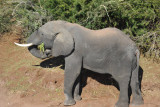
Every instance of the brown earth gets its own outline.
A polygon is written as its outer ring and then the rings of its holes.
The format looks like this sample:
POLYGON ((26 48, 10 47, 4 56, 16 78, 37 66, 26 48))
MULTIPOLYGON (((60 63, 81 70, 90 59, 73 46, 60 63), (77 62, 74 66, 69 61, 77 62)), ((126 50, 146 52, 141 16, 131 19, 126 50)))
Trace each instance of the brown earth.
MULTIPOLYGON (((17 34, 9 33, 0 37, 0 107, 63 107, 64 96, 63 91, 64 69, 64 62, 63 58, 55 58, 43 60, 38 59, 34 57, 30 54, 26 48, 19 47, 15 46, 13 42, 18 42, 20 38, 17 34)), ((114 107, 114 105, 118 99, 119 92, 116 82, 108 75, 103 75, 97 74, 87 70, 83 70, 83 80, 82 78, 83 83, 82 100, 77 102, 78 103, 72 107, 114 107)), ((144 100, 144 105, 137 107, 160 107, 160 64, 155 63, 146 59, 143 57, 141 57, 140 61, 141 69, 141 73, 143 70, 142 87, 142 93, 144 100)))

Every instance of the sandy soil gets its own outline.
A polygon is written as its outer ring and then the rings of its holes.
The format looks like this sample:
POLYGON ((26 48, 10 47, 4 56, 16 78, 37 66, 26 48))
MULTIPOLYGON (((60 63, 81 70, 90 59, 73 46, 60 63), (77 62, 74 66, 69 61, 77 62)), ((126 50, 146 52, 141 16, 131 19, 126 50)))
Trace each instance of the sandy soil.
MULTIPOLYGON (((26 48, 17 47, 12 43, 20 41, 19 35, 11 33, 9 33, 0 37, 0 107, 63 107, 64 96, 63 91, 64 69, 64 61, 61 57, 56 58, 41 60, 34 57, 30 54, 26 48)), ((82 85, 83 89, 82 94, 82 100, 77 102, 73 107, 114 107, 114 105, 118 99, 119 91, 117 87, 117 83, 108 75, 103 75, 97 74, 91 71, 83 70, 83 74, 82 85)), ((137 107, 160 107, 160 64, 155 63, 150 61, 143 57, 142 56, 140 60, 141 70, 141 75, 143 72, 142 81, 142 93, 144 100, 144 105, 137 107)))

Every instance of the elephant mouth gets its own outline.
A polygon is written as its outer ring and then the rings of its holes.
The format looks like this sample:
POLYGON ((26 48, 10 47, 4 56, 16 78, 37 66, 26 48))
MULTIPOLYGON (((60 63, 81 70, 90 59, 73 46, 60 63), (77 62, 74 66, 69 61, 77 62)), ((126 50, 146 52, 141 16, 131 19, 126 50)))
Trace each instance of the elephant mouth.
POLYGON ((49 49, 45 49, 44 53, 49 57, 52 56, 51 53, 51 49, 47 48, 49 49))

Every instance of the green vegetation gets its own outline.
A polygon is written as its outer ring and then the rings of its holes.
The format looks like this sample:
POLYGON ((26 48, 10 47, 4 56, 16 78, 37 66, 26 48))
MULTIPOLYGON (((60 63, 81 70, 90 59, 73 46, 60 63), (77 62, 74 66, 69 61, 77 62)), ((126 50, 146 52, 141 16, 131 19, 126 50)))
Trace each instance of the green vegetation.
POLYGON ((38 47, 39 50, 43 52, 44 52, 45 48, 44 43, 41 43, 38 47))
POLYGON ((11 5, 5 3, 4 0, 0 0, 0 34, 7 32, 11 30, 11 26, 10 28, 11 24, 12 26, 13 20, 10 19, 12 19, 11 12, 12 12, 11 5))
POLYGON ((65 20, 73 23, 77 23, 88 28, 93 29, 100 29, 108 27, 116 27, 120 29, 130 36, 140 47, 142 53, 147 56, 151 56, 155 59, 160 58, 160 4, 160 0, 15 0, 17 1, 9 0, 1 0, 0 3, 0 17, 0 34, 11 30, 10 29, 12 24, 20 26, 24 29, 23 31, 25 39, 35 30, 40 26, 41 26, 48 21, 53 20, 65 20))

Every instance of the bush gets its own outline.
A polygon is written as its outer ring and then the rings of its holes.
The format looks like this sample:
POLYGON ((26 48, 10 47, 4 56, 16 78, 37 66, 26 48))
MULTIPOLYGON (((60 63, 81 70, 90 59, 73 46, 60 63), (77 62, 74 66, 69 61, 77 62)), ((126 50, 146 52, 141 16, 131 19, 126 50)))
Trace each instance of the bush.
POLYGON ((160 59, 160 30, 159 30, 152 32, 148 32, 148 33, 141 35, 143 36, 135 37, 134 39, 140 48, 141 52, 147 57, 151 58, 155 61, 159 62, 160 61, 159 57, 160 59))
POLYGON ((141 52, 148 56, 153 56, 159 59, 160 55, 160 33, 159 35, 160 27, 160 1, 158 0, 20 0, 14 1, 8 0, 6 1, 2 0, 0 6, 4 6, 0 10, 0 33, 8 31, 10 27, 11 22, 11 18, 16 18, 16 25, 21 25, 24 29, 24 34, 26 38, 35 30, 41 26, 48 21, 53 20, 57 20, 59 19, 68 21, 73 23, 77 23, 85 27, 92 29, 100 29, 108 27, 116 27, 122 30, 132 38, 137 43, 140 48, 141 52), (7 10, 3 13, 2 11, 7 10))
POLYGON ((17 24, 22 26, 25 30, 24 31, 24 38, 27 38, 32 32, 36 30, 45 23, 51 20, 51 17, 45 9, 38 5, 38 3, 33 1, 22 0, 22 1, 17 2, 13 2, 16 4, 12 14, 17 20, 17 24))
POLYGON ((160 58, 160 37, 159 33, 160 27, 160 12, 159 14, 160 8, 159 9, 160 4, 160 0, 107 0, 71 0, 62 0, 64 1, 58 0, 49 0, 45 3, 44 0, 40 0, 46 5, 43 6, 52 14, 53 14, 54 19, 58 19, 67 20, 67 21, 81 24, 81 25, 91 29, 100 29, 108 27, 116 27, 122 30, 126 33, 130 35, 133 40, 137 43, 140 48, 141 52, 147 56, 154 57, 154 59, 156 59, 160 58))
POLYGON ((13 25, 13 20, 11 20, 11 16, 12 18, 11 14, 12 10, 11 6, 6 3, 5 0, 1 0, 0 3, 0 8, 1 6, 0 11, 0 34, 7 32, 9 32, 11 29, 12 23, 13 25))

